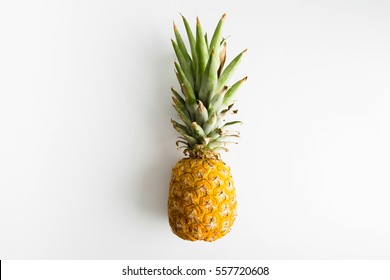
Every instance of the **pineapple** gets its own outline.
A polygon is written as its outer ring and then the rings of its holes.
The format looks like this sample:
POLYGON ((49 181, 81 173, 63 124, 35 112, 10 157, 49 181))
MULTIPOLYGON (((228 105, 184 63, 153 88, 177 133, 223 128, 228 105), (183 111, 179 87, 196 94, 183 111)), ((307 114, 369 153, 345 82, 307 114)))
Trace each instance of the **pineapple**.
POLYGON ((246 50, 233 59, 228 66, 224 68, 226 57, 226 39, 222 38, 221 31, 227 14, 224 14, 218 23, 210 42, 203 32, 198 17, 194 35, 186 19, 182 16, 190 47, 190 54, 174 22, 174 29, 175 39, 172 43, 177 59, 174 64, 175 72, 181 88, 181 94, 172 87, 173 106, 182 122, 172 121, 173 126, 181 135, 176 143, 179 148, 183 148, 186 157, 182 159, 173 167, 168 198, 168 211, 169 223, 173 232, 182 239, 193 241, 201 240, 208 241, 214 241, 226 235, 230 230, 235 220, 237 203, 234 183, 230 169, 221 159, 219 151, 228 151, 225 144, 237 142, 231 140, 240 136, 239 132, 230 128, 241 121, 226 121, 227 115, 238 113, 233 108, 235 96, 238 89, 247 77, 240 80, 230 86, 226 84, 246 50))

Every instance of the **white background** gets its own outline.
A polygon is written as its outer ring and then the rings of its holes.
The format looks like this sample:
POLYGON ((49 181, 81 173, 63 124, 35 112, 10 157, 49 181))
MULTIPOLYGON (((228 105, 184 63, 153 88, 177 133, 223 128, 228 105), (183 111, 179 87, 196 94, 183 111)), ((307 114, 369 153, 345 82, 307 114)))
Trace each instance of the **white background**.
POLYGON ((390 259, 390 1, 172 1, 97 1, 68 1, 1 1, 0 8, 0 259, 330 259, 390 259), (175 116, 170 97, 170 85, 177 85, 173 70, 172 19, 183 32, 180 11, 194 24, 197 14, 208 33, 212 32, 219 18, 225 11, 228 15, 224 31, 228 38, 228 60, 247 47, 248 54, 236 74, 235 79, 249 75, 248 81, 241 89, 237 106, 239 119, 243 121, 240 143, 223 156, 224 161, 231 166, 236 183, 239 203, 239 215, 231 233, 219 241, 212 243, 182 241, 170 232, 166 215, 167 194, 171 168, 182 155, 175 147, 176 134, 169 121, 175 116))

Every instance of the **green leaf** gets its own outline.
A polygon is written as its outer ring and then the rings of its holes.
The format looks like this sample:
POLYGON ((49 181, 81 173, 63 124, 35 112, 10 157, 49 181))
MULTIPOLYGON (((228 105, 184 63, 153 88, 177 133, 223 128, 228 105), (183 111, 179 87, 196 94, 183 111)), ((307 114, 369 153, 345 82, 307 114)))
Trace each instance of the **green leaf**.
POLYGON ((173 22, 174 32, 177 44, 180 50, 186 59, 187 60, 189 60, 192 64, 191 58, 188 52, 184 42, 179 31, 178 32, 177 26, 173 22))
POLYGON ((236 67, 239 63, 246 52, 248 50, 245 50, 242 52, 232 60, 228 66, 223 71, 219 78, 218 83, 217 90, 221 89, 222 87, 226 85, 226 83, 233 73, 236 67))
POLYGON ((187 131, 189 131, 184 127, 175 121, 173 120, 171 120, 172 123, 174 128, 179 132, 188 143, 190 147, 191 146, 192 147, 198 143, 198 140, 195 138, 189 135, 188 135, 187 131))
POLYGON ((183 22, 185 26, 186 31, 190 46, 192 59, 193 64, 194 76, 194 80, 197 80, 197 68, 198 60, 196 50, 196 41, 191 29, 186 18, 182 15, 183 22))
POLYGON ((186 126, 183 125, 179 123, 174 120, 171 119, 171 123, 172 123, 174 128, 181 134, 189 134, 189 132, 186 126))
POLYGON ((209 135, 211 131, 213 131, 214 128, 216 123, 217 123, 217 115, 215 114, 213 114, 206 122, 203 126, 203 129, 206 135, 209 135))
POLYGON ((195 83, 195 89, 199 89, 201 85, 202 81, 203 72, 204 72, 207 62, 208 58, 208 50, 203 33, 203 31, 198 17, 197 16, 196 33, 196 52, 198 57, 197 58, 197 75, 195 83))
POLYGON ((217 70, 218 70, 219 63, 217 55, 214 51, 211 54, 204 72, 200 89, 199 94, 199 99, 207 106, 212 98, 218 82, 217 70))
POLYGON ((172 87, 171 86, 171 90, 173 94, 180 102, 184 107, 186 105, 185 101, 179 93, 172 87))
POLYGON ((218 113, 217 114, 221 111, 221 106, 223 103, 224 97, 228 90, 228 87, 224 86, 222 90, 214 96, 209 105, 209 107, 208 111, 210 115, 214 113, 218 113))
POLYGON ((196 97, 192 87, 191 86, 191 85, 180 66, 177 62, 175 62, 175 66, 180 79, 183 83, 181 84, 183 92, 184 96, 185 95, 187 103, 190 107, 191 108, 195 108, 196 106, 196 97))
POLYGON ((192 88, 194 84, 194 82, 193 75, 191 67, 192 67, 192 62, 189 56, 187 57, 183 54, 176 42, 173 40, 171 40, 176 56, 177 57, 181 67, 183 70, 184 74, 188 80, 192 88))
POLYGON ((176 96, 172 96, 173 104, 184 112, 189 113, 185 111, 187 111, 187 110, 185 102, 184 105, 176 96))
POLYGON ((222 127, 226 128, 225 127, 237 124, 242 124, 242 122, 240 121, 231 121, 233 122, 228 122, 222 127))
MULTIPOLYGON (((176 69, 174 70, 178 81, 180 85, 180 88, 182 83, 183 85, 183 81, 178 73, 176 69)), ((181 87, 182 93, 183 91, 181 87)))
POLYGON ((223 148, 227 146, 227 144, 238 144, 238 142, 232 141, 222 141, 221 139, 221 141, 217 139, 218 140, 211 141, 208 145, 207 147, 211 149, 215 150, 219 148, 223 148))
POLYGON ((198 136, 199 140, 201 140, 202 142, 206 141, 204 139, 207 137, 204 131, 201 126, 200 126, 195 122, 192 123, 192 128, 195 134, 198 136))
POLYGON ((225 147, 226 145, 226 143, 215 140, 213 141, 212 141, 206 146, 210 149, 215 150, 219 148, 225 147))
POLYGON ((197 60, 196 47, 196 43, 195 38, 189 25, 188 22, 184 16, 182 15, 183 22, 185 26, 186 31, 188 38, 190 46, 192 58, 192 59, 195 64, 197 60))
POLYGON ((198 107, 196 111, 196 121, 198 124, 202 126, 208 119, 208 114, 207 110, 204 106, 202 102, 199 99, 198 101, 198 107))
POLYGON ((182 87, 184 92, 187 98, 187 96, 188 96, 186 104, 191 116, 191 119, 194 121, 196 118, 195 114, 196 114, 197 105, 196 103, 196 99, 192 99, 192 96, 190 99, 191 93, 190 95, 189 90, 185 84, 182 84, 182 87))
POLYGON ((212 131, 208 136, 209 137, 211 141, 215 140, 221 136, 222 130, 220 129, 216 129, 212 131))
POLYGON ((233 106, 233 104, 232 104, 230 105, 229 105, 227 109, 222 110, 218 115, 217 121, 215 125, 215 128, 220 128, 224 126, 222 125, 224 125, 226 121, 225 122, 225 118, 227 115, 231 110, 233 106))
POLYGON ((223 104, 225 107, 229 106, 233 100, 238 89, 241 85, 241 84, 247 80, 247 77, 245 77, 234 84, 227 92, 224 97, 223 104))
POLYGON ((211 54, 211 50, 215 50, 218 54, 219 50, 222 37, 222 28, 226 14, 224 14, 219 21, 213 34, 212 41, 211 39, 209 50, 209 54, 211 54))
POLYGON ((177 99, 176 101, 174 96, 173 99, 173 106, 177 112, 180 119, 184 122, 186 126, 190 128, 192 123, 191 118, 186 108, 184 106, 184 108, 179 104, 177 103, 177 99))

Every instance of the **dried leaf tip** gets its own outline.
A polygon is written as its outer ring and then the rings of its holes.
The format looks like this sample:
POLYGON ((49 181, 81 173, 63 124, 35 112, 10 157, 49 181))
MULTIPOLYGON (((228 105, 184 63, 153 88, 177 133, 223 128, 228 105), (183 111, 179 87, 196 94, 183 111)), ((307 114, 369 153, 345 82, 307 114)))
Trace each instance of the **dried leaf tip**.
POLYGON ((177 32, 177 27, 174 21, 173 22, 173 26, 174 32, 177 32))
POLYGON ((197 103, 199 107, 204 107, 204 106, 201 100, 197 100, 197 103))
POLYGON ((246 49, 241 53, 245 54, 248 50, 249 49, 246 49))
POLYGON ((224 13, 221 18, 221 20, 224 20, 226 18, 227 14, 225 13, 224 13))
POLYGON ((248 78, 248 76, 244 77, 241 81, 241 82, 245 82, 248 78))
POLYGON ((196 18, 197 23, 196 21, 196 25, 199 26, 200 26, 200 21, 198 15, 196 18))

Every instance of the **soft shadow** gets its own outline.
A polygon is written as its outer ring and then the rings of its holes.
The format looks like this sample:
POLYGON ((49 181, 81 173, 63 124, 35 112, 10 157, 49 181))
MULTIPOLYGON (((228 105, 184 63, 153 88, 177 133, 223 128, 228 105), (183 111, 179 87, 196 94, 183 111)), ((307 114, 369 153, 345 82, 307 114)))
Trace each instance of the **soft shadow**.
POLYGON ((160 155, 152 165, 146 167, 143 174, 142 188, 139 190, 138 203, 139 207, 142 208, 143 212, 144 212, 162 219, 167 219, 167 210, 168 194, 171 171, 172 166, 177 162, 172 157, 163 159, 160 155))
POLYGON ((146 114, 142 116, 148 125, 148 139, 152 139, 153 148, 149 152, 148 157, 150 164, 144 165, 139 178, 141 185, 137 193, 136 204, 140 211, 159 218, 160 219, 167 219, 167 208, 169 184, 172 167, 182 155, 175 149, 176 134, 171 124, 170 119, 176 116, 171 103, 171 95, 170 86, 176 86, 177 88, 173 66, 174 56, 170 44, 169 38, 164 38, 157 36, 144 38, 140 45, 149 47, 142 49, 141 53, 145 54, 145 60, 146 68, 150 70, 147 74, 150 78, 149 90, 146 94, 148 100, 152 100, 148 106, 146 114))

